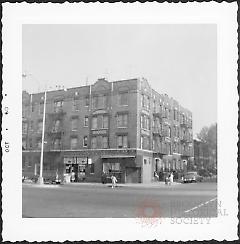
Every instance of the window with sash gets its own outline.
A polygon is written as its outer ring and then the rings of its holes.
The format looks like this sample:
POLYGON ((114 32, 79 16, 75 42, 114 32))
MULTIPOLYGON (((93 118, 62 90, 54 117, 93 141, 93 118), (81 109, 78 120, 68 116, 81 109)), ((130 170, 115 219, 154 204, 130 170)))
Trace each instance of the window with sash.
POLYGON ((128 125, 128 114, 118 114, 117 117, 117 127, 127 127, 128 125))
POLYGON ((128 105, 128 92, 120 92, 118 96, 119 96, 119 105, 122 105, 120 106, 124 105, 128 105))
POLYGON ((117 138, 117 147, 120 148, 127 148, 128 146, 128 139, 127 135, 119 135, 117 138))
POLYGON ((78 138, 76 137, 71 137, 70 142, 70 148, 73 149, 77 149, 78 147, 78 138))

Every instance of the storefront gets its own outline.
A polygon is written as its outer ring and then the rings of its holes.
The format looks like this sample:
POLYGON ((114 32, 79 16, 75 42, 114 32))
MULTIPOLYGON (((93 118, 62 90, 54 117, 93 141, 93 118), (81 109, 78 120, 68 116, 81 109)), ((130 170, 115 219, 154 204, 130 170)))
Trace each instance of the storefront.
POLYGON ((86 174, 89 168, 91 168, 92 163, 92 159, 87 157, 86 158, 78 157, 64 157, 64 179, 66 183, 73 182, 80 182, 85 181, 86 177, 86 174))
POLYGON ((104 155, 101 157, 102 161, 102 172, 108 176, 114 175, 116 176, 119 183, 124 183, 128 182, 128 183, 132 182, 137 183, 139 182, 139 168, 136 167, 136 158, 135 156, 127 155, 104 155))

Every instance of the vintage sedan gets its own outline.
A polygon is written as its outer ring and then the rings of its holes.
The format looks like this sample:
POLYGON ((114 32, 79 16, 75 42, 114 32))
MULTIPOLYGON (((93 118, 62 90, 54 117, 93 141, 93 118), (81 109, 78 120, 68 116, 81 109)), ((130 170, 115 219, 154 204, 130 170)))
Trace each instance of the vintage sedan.
POLYGON ((198 182, 202 182, 203 178, 203 177, 197 174, 197 172, 189 172, 187 173, 186 173, 183 179, 183 183, 191 183, 196 182, 194 183, 198 182))

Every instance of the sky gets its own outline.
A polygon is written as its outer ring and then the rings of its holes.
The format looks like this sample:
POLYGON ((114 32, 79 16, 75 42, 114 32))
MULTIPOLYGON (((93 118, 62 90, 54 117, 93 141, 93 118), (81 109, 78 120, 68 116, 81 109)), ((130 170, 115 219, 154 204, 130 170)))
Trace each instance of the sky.
POLYGON ((217 26, 213 24, 186 24, 132 25, 128 24, 122 25, 45 25, 36 25, 23 25, 22 32, 22 71, 25 75, 22 81, 22 89, 32 92, 42 91, 45 87, 52 89, 62 85, 66 88, 94 84, 98 78, 105 77, 110 81, 141 77, 146 78, 153 89, 160 93, 165 93, 177 100, 182 106, 193 112, 193 133, 195 138, 202 128, 217 122, 217 26))

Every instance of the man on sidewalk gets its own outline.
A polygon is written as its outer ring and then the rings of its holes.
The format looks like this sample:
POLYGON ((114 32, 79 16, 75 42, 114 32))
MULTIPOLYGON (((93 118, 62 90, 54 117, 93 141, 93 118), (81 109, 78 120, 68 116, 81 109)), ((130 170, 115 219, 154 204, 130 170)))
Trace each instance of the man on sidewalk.
POLYGON ((112 184, 112 188, 115 188, 116 186, 117 180, 115 176, 113 175, 111 176, 112 184))

